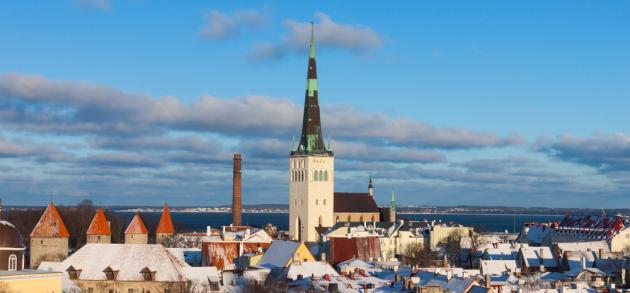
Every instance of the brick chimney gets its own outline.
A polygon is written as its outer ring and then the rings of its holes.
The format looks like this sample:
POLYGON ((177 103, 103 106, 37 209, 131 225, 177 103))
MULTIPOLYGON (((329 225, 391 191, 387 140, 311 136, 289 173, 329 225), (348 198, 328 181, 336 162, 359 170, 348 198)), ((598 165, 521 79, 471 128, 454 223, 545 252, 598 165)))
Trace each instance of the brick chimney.
POLYGON ((241 192, 241 154, 235 153, 233 159, 233 188, 232 211, 232 224, 236 226, 242 225, 242 215, 241 192))

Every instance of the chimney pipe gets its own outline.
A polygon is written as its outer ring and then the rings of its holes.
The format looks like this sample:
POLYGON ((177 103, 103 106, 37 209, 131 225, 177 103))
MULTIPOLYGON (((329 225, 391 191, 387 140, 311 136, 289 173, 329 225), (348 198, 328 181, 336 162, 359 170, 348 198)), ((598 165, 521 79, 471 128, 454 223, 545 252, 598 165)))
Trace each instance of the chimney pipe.
POLYGON ((239 153, 235 153, 233 159, 233 188, 232 211, 232 224, 236 226, 242 225, 242 215, 241 192, 241 156, 239 153))

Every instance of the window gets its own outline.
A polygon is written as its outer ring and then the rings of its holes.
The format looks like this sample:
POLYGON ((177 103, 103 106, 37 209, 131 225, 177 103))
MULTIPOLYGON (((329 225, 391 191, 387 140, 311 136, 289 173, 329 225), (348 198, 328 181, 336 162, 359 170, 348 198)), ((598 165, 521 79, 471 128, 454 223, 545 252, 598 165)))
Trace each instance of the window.
POLYGON ((351 217, 349 214, 347 217, 347 222, 351 222, 351 217))
POLYGON ((156 271, 152 271, 147 267, 146 267, 140 271, 141 275, 142 275, 144 280, 147 281, 153 281, 155 276, 156 271))
POLYGON ((90 287, 88 289, 88 293, 94 293, 94 288, 90 287))
POLYGON ((107 267, 103 272, 105 273, 107 281, 108 280, 116 280, 117 274, 118 274, 118 270, 115 270, 110 267, 107 267))
POLYGON ((81 273, 81 269, 77 269, 72 266, 71 266, 66 270, 68 274, 70 279, 73 280, 79 279, 81 273))
POLYGON ((300 205, 303 205, 303 201, 304 200, 300 199, 300 205))
POLYGON ((318 172, 316 171, 314 171, 313 179, 314 181, 318 181, 318 172))
POLYGON ((319 226, 322 227, 323 225, 323 217, 321 216, 319 216, 318 223, 319 221, 319 226))
POLYGON ((315 203, 317 206, 318 204, 318 200, 316 198, 315 203))
POLYGON ((326 199, 323 199, 323 204, 325 207, 326 203, 326 199))
POLYGON ((320 170, 319 173, 319 180, 322 181, 323 181, 323 171, 320 170))
POLYGON ((324 173, 324 181, 328 181, 328 173, 326 170, 324 173))
POLYGON ((340 217, 338 215, 336 218, 336 222, 339 222, 340 221, 340 217))
POLYGON ((298 200, 294 199, 294 205, 297 205, 297 201, 298 200))
POLYGON ((17 256, 14 254, 13 254, 9 256, 8 261, 8 269, 9 271, 13 271, 17 270, 17 256))

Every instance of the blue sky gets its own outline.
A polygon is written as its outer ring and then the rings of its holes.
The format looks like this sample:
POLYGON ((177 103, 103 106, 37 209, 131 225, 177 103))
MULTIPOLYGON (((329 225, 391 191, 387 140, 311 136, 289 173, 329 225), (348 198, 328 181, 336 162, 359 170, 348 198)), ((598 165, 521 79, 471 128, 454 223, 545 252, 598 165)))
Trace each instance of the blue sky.
POLYGON ((393 187, 401 204, 479 204, 549 206, 608 207, 630 204, 630 122, 627 114, 630 104, 630 3, 623 1, 598 2, 576 1, 462 1, 374 3, 359 1, 329 2, 137 1, 73 0, 40 2, 19 1, 0 4, 0 184, 0 197, 9 204, 43 204, 51 191, 61 203, 73 203, 89 197, 100 204, 159 204, 165 200, 175 205, 204 205, 229 203, 231 152, 240 151, 244 155, 246 203, 285 203, 287 196, 287 154, 292 135, 298 136, 306 74, 306 46, 308 21, 316 22, 319 85, 325 135, 331 135, 337 156, 336 191, 364 191, 368 175, 374 175, 378 202, 385 203, 393 187))

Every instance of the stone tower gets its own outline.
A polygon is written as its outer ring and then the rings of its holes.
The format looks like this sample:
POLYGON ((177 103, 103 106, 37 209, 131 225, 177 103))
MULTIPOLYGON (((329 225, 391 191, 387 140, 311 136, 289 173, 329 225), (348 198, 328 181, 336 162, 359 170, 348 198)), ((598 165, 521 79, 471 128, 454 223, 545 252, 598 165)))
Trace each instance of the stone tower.
POLYGON ((106 218, 106 217, 102 208, 98 208, 98 209, 86 233, 87 237, 87 243, 111 243, 111 234, 112 234, 109 223, 106 218))
POLYGON ((234 154, 233 161, 233 188, 232 211, 232 224, 236 226, 242 225, 242 213, 241 190, 241 155, 237 153, 238 154, 234 154))
POLYGON ((299 145, 292 147, 289 160, 289 227, 290 237, 295 240, 309 242, 314 242, 318 240, 319 236, 315 228, 319 226, 324 227, 331 227, 334 223, 333 217, 334 195, 334 155, 329 145, 327 149, 323 139, 318 98, 318 91, 315 52, 314 31, 312 26, 310 42, 306 89, 302 129, 299 145))
POLYGON ((44 212, 30 235, 30 268, 36 269, 42 261, 53 261, 57 262, 62 261, 68 256, 68 243, 69 233, 53 202, 52 201, 44 212))
POLYGON ((163 240, 169 237, 172 237, 175 233, 174 225, 173 224, 169 210, 168 205, 165 203, 158 225, 156 229, 156 244, 162 244, 163 240))
POLYGON ((136 213, 124 233, 125 235, 125 244, 148 244, 148 231, 142 219, 138 213, 136 213))

